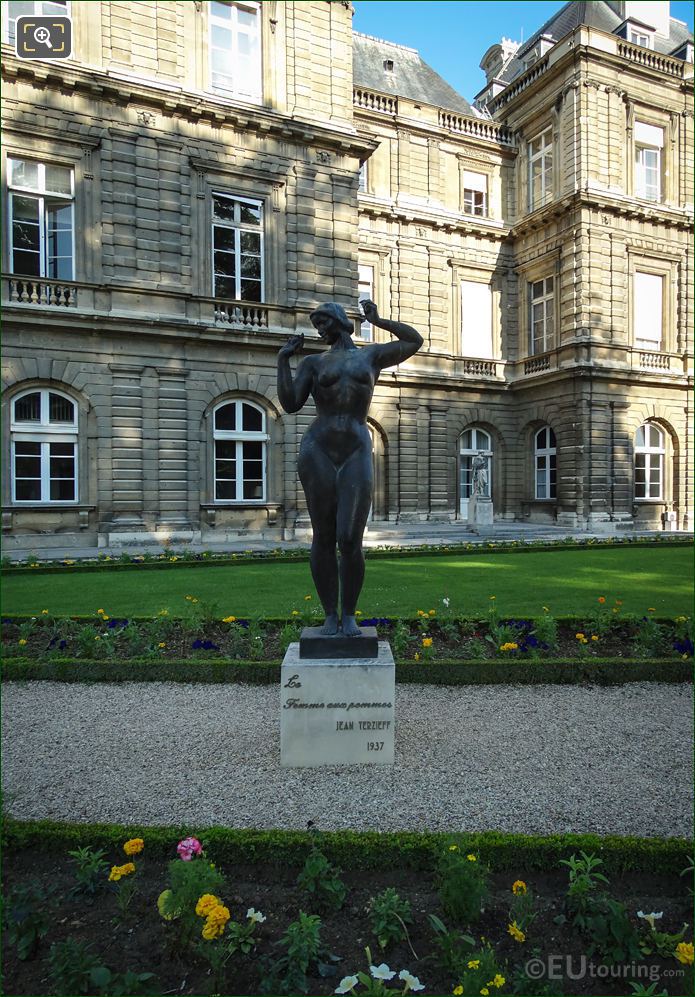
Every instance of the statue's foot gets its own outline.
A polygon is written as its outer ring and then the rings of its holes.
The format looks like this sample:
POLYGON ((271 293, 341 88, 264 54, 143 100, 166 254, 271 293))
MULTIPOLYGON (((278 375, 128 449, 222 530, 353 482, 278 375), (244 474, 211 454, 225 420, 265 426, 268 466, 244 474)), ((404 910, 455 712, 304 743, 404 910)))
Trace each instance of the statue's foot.
POLYGON ((319 631, 320 635, 333 636, 338 633, 338 618, 336 613, 332 613, 327 616, 323 625, 320 627, 319 631))
POLYGON ((345 636, 352 637, 361 636, 362 632, 360 628, 357 624, 354 616, 345 614, 343 614, 342 621, 342 631, 345 636))

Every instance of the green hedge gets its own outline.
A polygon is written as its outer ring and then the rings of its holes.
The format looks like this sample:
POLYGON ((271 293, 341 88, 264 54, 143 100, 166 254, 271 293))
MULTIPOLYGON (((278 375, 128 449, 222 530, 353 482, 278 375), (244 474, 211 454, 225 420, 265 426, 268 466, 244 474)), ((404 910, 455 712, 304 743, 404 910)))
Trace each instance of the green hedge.
MULTIPOLYGON (((617 874, 626 872, 680 874, 688 863, 693 843, 685 839, 668 839, 566 834, 562 835, 536 836, 490 832, 457 834, 402 832, 390 833, 339 831, 319 833, 319 843, 327 858, 345 868, 366 869, 403 868, 433 870, 438 852, 448 843, 457 842, 462 850, 474 853, 494 871, 537 869, 546 871, 556 866, 560 860, 582 850, 602 857, 606 873, 617 874)), ((77 824, 48 821, 19 821, 8 817, 3 828, 3 847, 10 852, 26 849, 47 853, 86 845, 120 852, 124 841, 134 836, 143 837, 147 855, 158 857, 175 857, 175 846, 184 836, 195 835, 204 843, 211 858, 221 863, 265 863, 301 866, 317 836, 311 832, 276 830, 265 831, 187 826, 173 827, 150 827, 139 825, 77 824)))
MULTIPOLYGON (((463 542, 432 546, 426 544, 409 547, 377 548, 365 548, 365 556, 369 559, 413 558, 425 554, 429 556, 476 555, 483 553, 502 553, 538 551, 598 549, 611 549, 622 546, 638 547, 661 546, 676 546, 692 542, 692 536, 677 537, 668 535, 661 537, 632 539, 628 537, 566 542, 562 540, 542 542, 510 541, 469 543, 463 542)), ((154 560, 138 562, 122 562, 117 558, 92 562, 78 562, 69 565, 59 562, 27 562, 1 568, 2 575, 27 572, 44 573, 79 571, 176 569, 182 567, 226 566, 233 564, 245 564, 254 562, 284 560, 302 563, 309 560, 309 546, 297 550, 260 551, 247 554, 213 554, 209 557, 198 559, 173 552, 160 560, 158 555, 153 555, 154 560), (172 562, 171 556, 178 558, 172 562)))
MULTIPOLYGON (((446 660, 428 662, 396 661, 396 682, 404 684, 455 685, 504 684, 580 684, 613 685, 644 681, 679 683, 692 681, 692 661, 676 659, 574 659, 521 660, 514 661, 495 659, 472 661, 446 660)), ((214 659, 144 660, 87 660, 68 658, 42 660, 14 657, 2 662, 2 678, 7 681, 40 680, 89 683, 104 682, 163 682, 232 683, 262 685, 275 684, 280 681, 280 662, 214 659)))

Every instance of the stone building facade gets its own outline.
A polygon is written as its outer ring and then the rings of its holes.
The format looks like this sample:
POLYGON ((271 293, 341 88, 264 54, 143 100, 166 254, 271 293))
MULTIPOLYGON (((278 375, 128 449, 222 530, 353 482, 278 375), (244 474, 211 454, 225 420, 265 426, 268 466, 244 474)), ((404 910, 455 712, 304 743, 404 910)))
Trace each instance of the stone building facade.
POLYGON ((3 528, 6 550, 190 538, 212 543, 239 536, 301 536, 309 523, 295 468, 299 439, 312 417, 310 404, 294 416, 282 412, 275 389, 275 354, 289 334, 306 332, 306 351, 320 348, 307 317, 319 301, 336 300, 354 317, 356 344, 375 336, 357 309, 358 296, 372 296, 383 314, 418 327, 427 344, 417 356, 379 378, 370 415, 375 465, 374 520, 466 520, 473 455, 487 452, 495 517, 610 530, 659 525, 670 512, 680 528, 692 528, 692 170, 692 38, 655 3, 638 23, 627 4, 569 4, 522 47, 504 41, 482 57, 488 83, 472 107, 411 50, 353 32, 351 4, 343 2, 36 3, 34 14, 68 13, 74 32, 73 56, 63 62, 20 60, 13 53, 15 3, 3 5, 3 178, 8 223, 3 238, 3 528))

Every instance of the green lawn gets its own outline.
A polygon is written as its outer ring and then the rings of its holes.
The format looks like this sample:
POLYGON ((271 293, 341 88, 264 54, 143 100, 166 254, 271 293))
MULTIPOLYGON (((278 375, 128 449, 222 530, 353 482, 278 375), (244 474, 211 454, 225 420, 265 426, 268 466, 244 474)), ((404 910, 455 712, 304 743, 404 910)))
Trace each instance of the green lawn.
MULTIPOLYGON (((623 600, 623 613, 642 613, 652 606, 660 617, 692 612, 693 560, 690 548, 667 548, 612 548, 456 556, 418 557, 368 561, 360 608, 365 616, 414 615, 417 609, 441 608, 442 597, 450 597, 452 613, 470 616, 486 612, 492 594, 502 615, 536 615, 546 606, 556 615, 579 615, 595 607, 598 596, 623 600)), ((32 614, 46 608, 55 615, 91 614, 101 607, 111 616, 149 615, 167 607, 173 615, 182 615, 189 605, 183 597, 188 594, 218 609, 220 616, 279 616, 307 606, 304 597, 309 594, 316 600, 308 563, 259 562, 219 567, 184 568, 43 574, 30 572, 3 578, 3 613, 8 614, 32 614)))

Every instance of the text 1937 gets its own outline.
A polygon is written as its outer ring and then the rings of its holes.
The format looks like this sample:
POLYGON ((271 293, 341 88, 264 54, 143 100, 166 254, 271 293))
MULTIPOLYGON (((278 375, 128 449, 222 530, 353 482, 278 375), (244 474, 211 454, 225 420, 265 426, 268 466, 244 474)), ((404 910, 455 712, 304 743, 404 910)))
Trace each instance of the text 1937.
POLYGON ((379 751, 383 750, 385 741, 369 741, 367 744, 367 751, 379 751))

